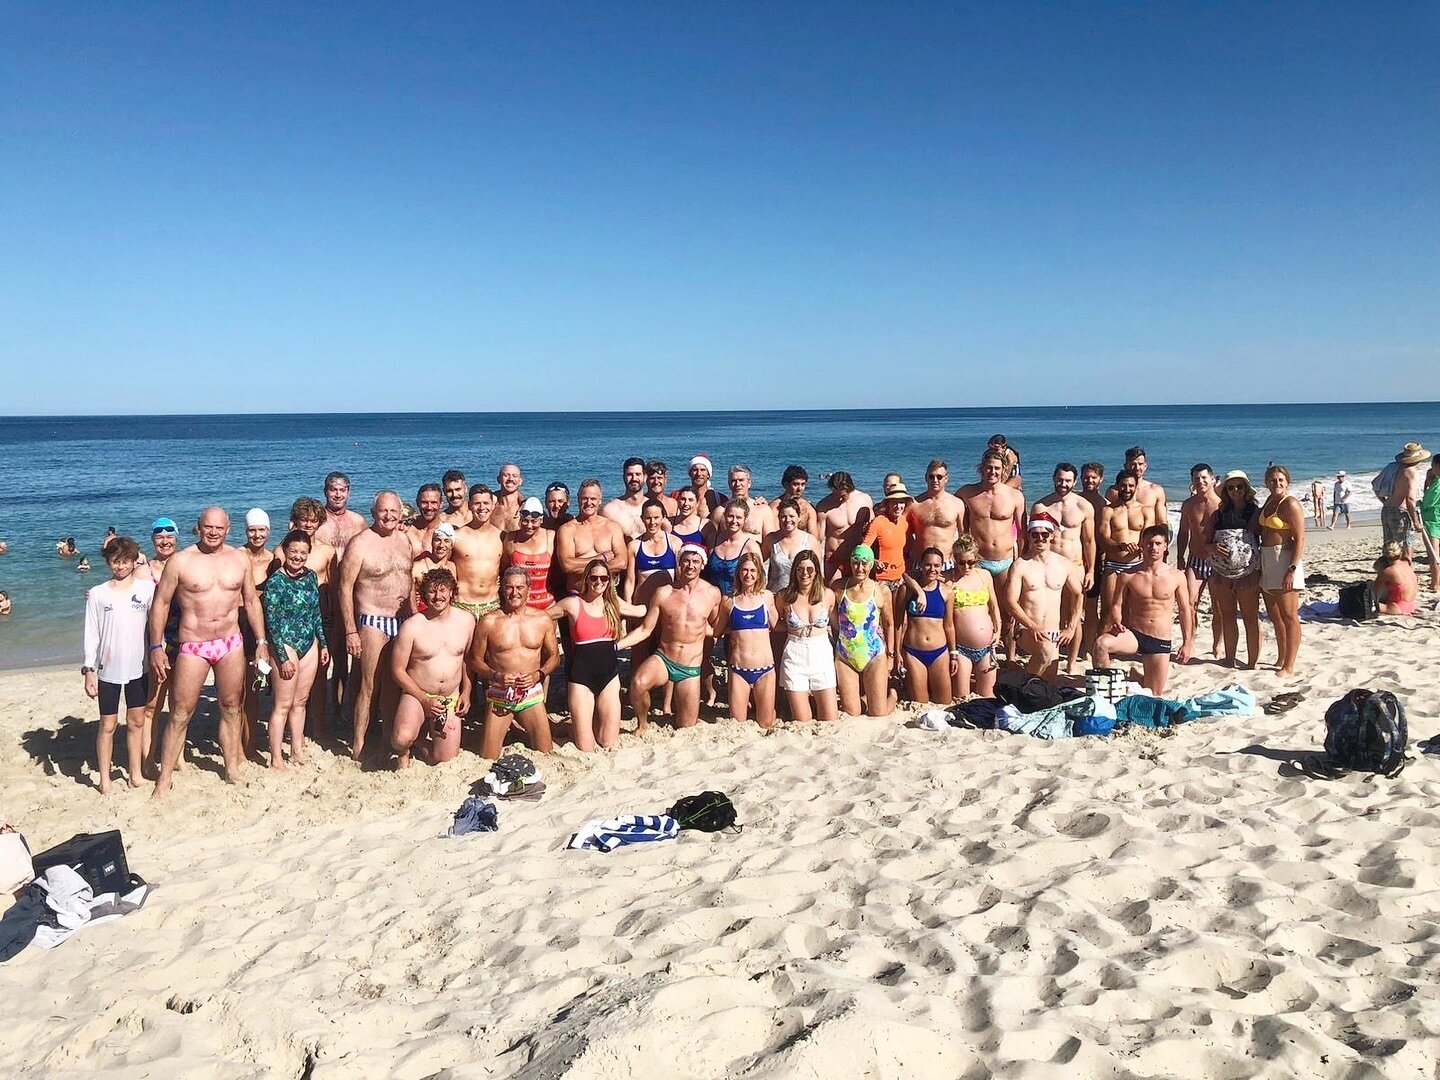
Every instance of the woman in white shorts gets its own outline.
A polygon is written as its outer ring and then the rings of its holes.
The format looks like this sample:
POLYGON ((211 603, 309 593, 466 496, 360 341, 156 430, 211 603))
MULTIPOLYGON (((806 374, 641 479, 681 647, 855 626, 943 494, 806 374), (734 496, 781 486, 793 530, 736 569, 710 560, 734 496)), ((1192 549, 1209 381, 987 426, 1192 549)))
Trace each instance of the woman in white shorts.
POLYGON ((839 719, 834 647, 831 636, 833 621, 833 594, 824 587, 820 559, 813 550, 804 550, 795 555, 788 586, 777 597, 781 623, 787 632, 781 660, 781 685, 786 693, 792 719, 799 721, 839 719))

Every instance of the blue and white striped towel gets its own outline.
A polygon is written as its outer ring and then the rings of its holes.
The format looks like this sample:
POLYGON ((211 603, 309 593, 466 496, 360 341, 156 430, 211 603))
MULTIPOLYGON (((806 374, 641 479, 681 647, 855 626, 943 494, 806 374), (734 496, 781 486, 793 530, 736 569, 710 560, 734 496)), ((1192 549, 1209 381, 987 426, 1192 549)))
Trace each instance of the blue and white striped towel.
POLYGON ((591 820, 584 825, 568 840, 567 848, 610 852, 621 846, 676 839, 679 834, 679 823, 672 817, 661 815, 627 815, 615 818, 591 820))

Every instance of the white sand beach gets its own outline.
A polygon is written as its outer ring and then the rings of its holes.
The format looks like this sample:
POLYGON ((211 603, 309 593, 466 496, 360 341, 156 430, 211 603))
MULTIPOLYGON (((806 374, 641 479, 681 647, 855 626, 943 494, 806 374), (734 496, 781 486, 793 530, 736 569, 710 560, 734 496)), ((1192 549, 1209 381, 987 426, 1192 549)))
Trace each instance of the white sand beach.
MULTIPOLYGON (((132 868, 156 885, 145 909, 47 951, 32 947, 0 967, 6 1022, 0 1066, 5 1076, 222 1077, 986 1077, 1434 1077, 1440 1046, 1440 761, 1413 746, 1440 731, 1434 615, 1354 626, 1307 624, 1300 662, 1305 700, 1289 714, 1193 723, 1170 732, 1050 743, 996 732, 913 730, 897 717, 760 731, 721 720, 678 735, 665 728, 588 758, 567 747, 540 761, 549 786, 542 802, 501 803, 499 833, 439 838, 484 766, 469 750, 447 767, 371 772, 326 749, 287 775, 250 766, 248 788, 222 785, 210 717, 170 800, 156 806, 145 789, 100 796, 93 785, 94 710, 73 667, 0 676, 0 812, 40 850, 81 831, 121 828, 132 868), (1413 762, 1399 778, 1308 779, 1293 762, 1321 747, 1325 706, 1357 685, 1394 690, 1409 708, 1413 762), (709 788, 731 794, 745 828, 737 834, 684 833, 677 841, 606 854, 561 849, 587 818, 662 811, 678 797, 709 788)), ((1368 576, 1378 543, 1369 530, 1313 543, 1307 567, 1341 581, 1368 576)), ((1175 672, 1176 697, 1217 688, 1238 674, 1204 661, 1175 672)), ((1281 685, 1265 667, 1238 675, 1265 702, 1281 685)))

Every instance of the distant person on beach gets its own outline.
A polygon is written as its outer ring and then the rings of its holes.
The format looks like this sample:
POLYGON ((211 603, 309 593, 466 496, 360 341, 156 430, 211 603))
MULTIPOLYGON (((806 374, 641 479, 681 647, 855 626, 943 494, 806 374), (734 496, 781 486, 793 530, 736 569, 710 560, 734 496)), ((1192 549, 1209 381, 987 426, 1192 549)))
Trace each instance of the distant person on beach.
POLYGON ((348 508, 351 485, 348 477, 344 472, 335 471, 328 474, 324 482, 325 518, 316 534, 317 538, 335 549, 339 558, 343 558, 348 541, 366 529, 367 522, 359 513, 348 508))
POLYGON ((470 523, 471 516, 469 505, 469 487, 463 471, 456 469, 446 470, 442 477, 441 484, 445 505, 440 519, 453 525, 457 530, 470 523))
POLYGON ((1195 626, 1186 575, 1166 564, 1169 529, 1164 523, 1146 527, 1141 536, 1142 564, 1139 569, 1121 577, 1111 603, 1108 632, 1097 637, 1095 649, 1095 667, 1110 667, 1112 656, 1139 656, 1143 671, 1142 685, 1158 697, 1163 696, 1167 684, 1173 646, 1172 635, 1177 609, 1182 638, 1180 648, 1174 651, 1175 661, 1183 665, 1188 662, 1193 650, 1195 626))
POLYGON ((128 537, 113 536, 104 554, 112 577, 87 592, 84 634, 84 660, 81 670, 87 697, 98 698, 100 719, 97 740, 98 787, 102 794, 110 793, 113 747, 121 697, 125 699, 128 781, 131 788, 140 788, 146 750, 144 736, 146 704, 149 697, 146 668, 146 630, 156 585, 146 576, 136 577, 135 570, 140 553, 137 542, 128 537))
POLYGON ((1069 641, 1080 629, 1083 591, 1083 570, 1074 561, 1053 550, 1052 544, 1059 532, 1059 522, 1043 512, 1031 517, 1025 528, 1026 547, 1005 580, 1006 605, 1017 632, 1017 645, 1030 655, 1025 669, 1049 681, 1057 676, 1059 657, 1068 651, 1069 641), (1062 622, 1062 611, 1068 611, 1070 617, 1062 622))
POLYGON ((951 656, 952 699, 965 701, 973 695, 992 697, 998 673, 996 650, 1002 629, 1001 597, 992 576, 979 563, 978 546, 972 535, 966 533, 958 537, 952 549, 955 577, 950 583, 953 636, 953 648, 951 656))
POLYGON ((1324 528, 1327 523, 1325 508, 1325 482, 1319 478, 1311 480, 1310 495, 1312 518, 1316 529, 1324 528))
POLYGON ((994 576, 999 586, 1003 588, 1009 570, 1019 552, 1018 539, 1024 530, 1026 505, 1023 496, 1004 483, 1005 456, 997 450, 986 450, 977 467, 979 481, 960 488, 957 494, 965 503, 969 531, 979 546, 981 565, 994 576))
POLYGON ((1220 505, 1206 523, 1201 548, 1211 568, 1209 583, 1211 598, 1220 627, 1223 652, 1222 662, 1228 667, 1236 667, 1240 621, 1244 622, 1248 669, 1254 669, 1258 661, 1260 645, 1259 611, 1260 599, 1259 561, 1259 504, 1247 474, 1239 469, 1226 474, 1220 486, 1220 505))
POLYGON ((1344 516, 1346 529, 1351 528, 1351 517, 1350 502, 1353 490, 1349 482, 1345 470, 1337 472, 1337 478, 1333 486, 1331 514, 1329 527, 1332 531, 1336 526, 1340 517, 1344 516))
POLYGON ((933 547, 944 553, 944 570, 947 574, 953 567, 951 554, 955 541, 965 529, 965 505, 962 499, 948 491, 949 467, 943 459, 933 459, 928 463, 925 475, 927 489, 910 504, 908 515, 910 523, 911 545, 908 560, 911 566, 918 567, 922 551, 933 547))
POLYGON ((400 692, 390 733, 390 747, 398 754, 397 769, 408 768, 413 750, 428 764, 434 765, 451 760, 459 753, 463 719, 470 712, 472 688, 465 661, 477 626, 473 617, 452 607, 457 587, 453 573, 441 566, 425 571, 418 588, 424 611, 406 618, 396 638, 390 658, 391 676, 400 692))
POLYGON ((500 585, 500 608, 482 617, 476 624, 468 653, 468 664, 476 680, 485 684, 486 713, 482 738, 481 757, 492 760, 500 758, 506 735, 512 726, 522 729, 530 749, 547 754, 552 748, 552 737, 545 703, 544 682, 558 665, 559 657, 555 624, 547 614, 528 608, 529 578, 523 569, 511 566, 502 573, 500 585))
POLYGON ((803 513, 798 501, 787 497, 781 500, 775 512, 778 522, 778 528, 762 540, 761 553, 767 564, 766 588, 777 595, 788 587, 794 560, 801 551, 819 552, 819 540, 801 525, 803 513))
POLYGON ((492 518, 497 528, 504 532, 509 532, 518 528, 520 511, 526 497, 522 489, 523 474, 519 465, 513 462, 507 462, 498 470, 497 481, 496 503, 492 518))
POLYGON ((328 662, 328 647, 321 615, 319 576, 307 565, 313 544, 307 532, 295 529, 287 533, 277 551, 280 563, 268 580, 262 595, 266 633, 276 665, 271 678, 274 701, 269 724, 270 769, 285 772, 284 741, 288 733, 292 764, 306 764, 305 731, 312 686, 328 662))
POLYGON ((411 591, 411 559, 409 541, 398 531, 402 502, 396 492, 381 491, 372 504, 372 525, 351 540, 341 560, 336 594, 348 655, 357 663, 352 666, 345 700, 350 704, 353 736, 350 756, 357 761, 363 756, 374 705, 378 700, 382 716, 393 716, 395 692, 388 662, 411 591))
POLYGON ((904 574, 905 600, 901 607, 902 619, 899 629, 907 697, 914 702, 948 706, 953 699, 952 676, 954 646, 952 608, 953 602, 952 591, 944 578, 947 557, 937 548, 929 547, 921 553, 917 572, 904 574))
POLYGON ((549 587, 554 556, 555 534, 542 527, 544 511, 539 500, 532 496, 525 499, 520 508, 518 526, 504 535, 502 562, 503 566, 516 566, 526 571, 531 584, 527 603, 533 610, 544 611, 552 605, 556 600, 549 587))
POLYGON ((1260 584, 1276 639, 1278 656, 1277 673, 1283 677, 1293 676, 1303 631, 1298 613, 1300 593, 1305 589, 1303 558, 1305 546, 1305 515, 1300 502, 1288 492, 1291 479, 1288 468, 1273 463, 1265 472, 1265 483, 1271 494, 1261 509, 1258 520, 1261 529, 1260 584))
POLYGON ((829 493, 815 508, 819 516, 827 582, 832 581, 844 572, 852 549, 859 543, 869 525, 874 512, 873 500, 865 492, 858 490, 850 473, 836 470, 828 479, 829 493))
POLYGON ((1432 459, 1425 477, 1420 509, 1424 538, 1430 563, 1430 591, 1440 591, 1440 454, 1436 454, 1432 459))
POLYGON ((1419 590, 1419 582, 1409 553, 1398 542, 1392 541, 1385 544, 1382 556, 1375 564, 1377 575, 1373 585, 1379 613, 1389 615, 1418 615, 1417 599, 1419 590))
POLYGON ((8 592, 0 589, 0 615, 10 615, 12 608, 12 602, 8 592))
POLYGON ((56 550, 59 555, 66 557, 77 555, 78 551, 74 537, 65 537, 58 540, 56 544, 56 550))
POLYGON ((1407 555, 1411 555, 1413 534, 1423 530, 1418 504, 1423 497, 1423 479, 1421 468, 1432 455, 1420 443, 1407 443, 1394 458, 1399 467, 1389 494, 1385 497, 1381 512, 1381 519, 1384 543, 1398 542, 1407 555))
POLYGON ((642 623, 617 642, 616 648, 624 649, 645 640, 659 629, 656 650, 631 672, 630 698, 637 722, 636 734, 642 733, 648 725, 650 693, 667 682, 673 684, 674 725, 678 729, 692 727, 698 722, 700 705, 700 682, 706 638, 714 631, 722 598, 720 590, 699 576, 706 563, 706 551, 697 545, 685 544, 679 554, 674 585, 662 585, 655 592, 642 623))
POLYGON ((778 515, 781 503, 788 499, 795 502, 799 510, 799 528, 817 539, 820 535, 819 519, 814 506, 805 496, 808 488, 809 475, 807 470, 799 464, 790 464, 784 469, 781 479, 781 495, 770 502, 771 510, 778 515))
MULTIPOLYGON (((1079 476, 1075 466, 1068 461, 1058 463, 1052 473, 1053 490, 1033 504, 1032 514, 1046 514, 1060 525, 1051 548, 1082 568, 1082 590, 1087 594, 1095 582, 1095 511, 1091 502, 1075 490, 1079 476)), ((1083 643, 1083 634, 1076 633, 1070 640, 1067 652, 1067 673, 1072 673, 1083 643)), ((1084 606, 1084 595, 1075 601, 1066 593, 1065 603, 1076 602, 1084 606)), ((1062 622, 1069 623, 1072 612, 1062 609, 1062 622)))
POLYGON ((604 559, 612 575, 617 578, 626 568, 627 540, 623 528, 616 522, 599 514, 604 492, 598 479, 588 478, 581 483, 578 494, 578 515, 560 527, 556 535, 556 558, 565 576, 565 595, 579 593, 586 564, 595 557, 604 559))
MULTIPOLYGON (((153 797, 164 797, 172 788, 173 776, 205 678, 213 671, 219 707, 219 737, 226 783, 239 783, 242 762, 243 686, 246 668, 237 612, 243 606, 253 626, 264 626, 264 615, 245 553, 226 544, 230 523, 227 512, 213 505, 202 512, 197 523, 197 543, 172 555, 166 565, 151 608, 148 634, 150 670, 154 679, 172 678, 170 719, 164 734, 160 770, 153 797), (172 602, 178 604, 180 615, 177 653, 172 672, 162 635, 172 602)), ((257 639, 257 655, 269 660, 268 642, 257 639)))
MULTIPOLYGON (((145 573, 157 587, 168 561, 176 552, 178 544, 178 530, 175 522, 166 516, 153 520, 151 537, 152 554, 145 564, 145 573)), ((142 744, 146 760, 159 768, 159 741, 155 736, 155 722, 157 714, 163 707, 169 688, 169 678, 159 679, 151 671, 148 677, 149 698, 146 705, 142 744)), ((172 667, 178 646, 179 611, 173 606, 164 628, 163 639, 172 667)), ((176 767, 184 766, 182 760, 176 767)))
POLYGON ((622 468, 623 495, 606 502, 601 511, 603 517, 619 525, 627 543, 641 534, 640 510, 647 498, 645 490, 645 460, 640 457, 629 457, 624 462, 622 468))
POLYGON ((675 514, 677 506, 676 500, 666 493, 668 482, 668 466, 666 462, 656 459, 645 462, 646 493, 648 498, 659 502, 664 509, 667 519, 675 514))
POLYGON ((504 548, 504 535, 494 521, 495 495, 487 485, 477 484, 470 488, 470 518, 466 525, 456 528, 451 555, 458 590, 451 605, 477 619, 499 608, 499 581, 504 548))
MULTIPOLYGON (((1195 632, 1198 637, 1198 610, 1199 598, 1206 588, 1211 576, 1211 566, 1206 554, 1204 537, 1207 525, 1221 505, 1221 498, 1215 490, 1215 476, 1212 467, 1205 463, 1196 463, 1190 471, 1193 494, 1182 504, 1176 544, 1176 567, 1184 573, 1188 585, 1191 613, 1197 621, 1195 632)), ((1214 603, 1212 594, 1211 615, 1212 655, 1219 655, 1221 632, 1217 607, 1214 603)))

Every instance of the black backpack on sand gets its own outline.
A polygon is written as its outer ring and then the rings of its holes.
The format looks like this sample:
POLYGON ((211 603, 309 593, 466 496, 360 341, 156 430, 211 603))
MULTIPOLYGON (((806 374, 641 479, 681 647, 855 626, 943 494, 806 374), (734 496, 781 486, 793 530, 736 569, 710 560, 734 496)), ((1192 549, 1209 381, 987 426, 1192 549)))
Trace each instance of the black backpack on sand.
POLYGON ((1080 692, 1068 687, 1056 686, 1033 674, 1020 670, 1005 670, 998 675, 994 694, 1002 704, 1012 705, 1024 714, 1053 708, 1077 697, 1084 696, 1080 692))
POLYGON ((737 812, 731 800, 721 792, 706 791, 701 793, 681 798, 667 811, 667 815, 677 820, 681 829, 696 829, 707 832, 716 832, 736 826, 737 812))
POLYGON ((1325 716, 1326 730, 1325 751, 1329 764, 1340 769, 1368 771, 1389 777, 1397 776, 1405 767, 1408 727, 1404 707, 1393 693, 1356 688, 1328 707, 1325 716))
POLYGON ((1338 595, 1338 614, 1343 618, 1359 621, 1366 621, 1375 617, 1378 613, 1378 605, 1372 582, 1364 582, 1340 587, 1338 595))

